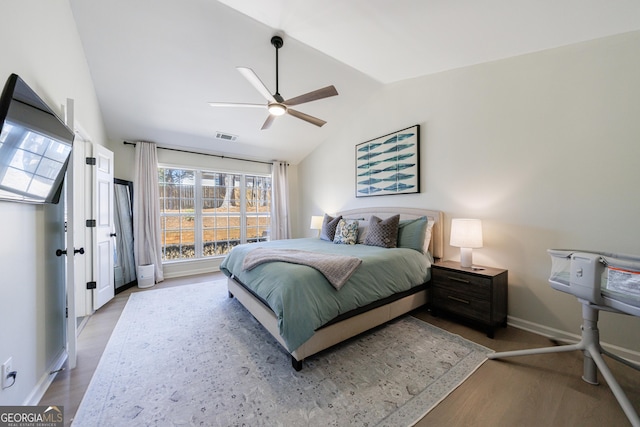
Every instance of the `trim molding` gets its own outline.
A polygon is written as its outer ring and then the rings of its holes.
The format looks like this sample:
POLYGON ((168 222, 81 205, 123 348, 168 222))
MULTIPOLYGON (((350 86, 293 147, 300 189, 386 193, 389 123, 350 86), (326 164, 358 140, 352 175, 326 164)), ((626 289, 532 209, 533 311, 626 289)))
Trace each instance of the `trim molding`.
POLYGON ((68 356, 66 349, 62 349, 53 362, 43 374, 28 397, 24 400, 23 406, 37 406, 47 390, 54 380, 58 373, 58 372, 63 366, 67 360, 68 356))
POLYGON ((219 267, 223 259, 221 256, 220 258, 204 259, 184 262, 168 263, 163 264, 164 279, 181 277, 216 272, 220 271, 219 267))

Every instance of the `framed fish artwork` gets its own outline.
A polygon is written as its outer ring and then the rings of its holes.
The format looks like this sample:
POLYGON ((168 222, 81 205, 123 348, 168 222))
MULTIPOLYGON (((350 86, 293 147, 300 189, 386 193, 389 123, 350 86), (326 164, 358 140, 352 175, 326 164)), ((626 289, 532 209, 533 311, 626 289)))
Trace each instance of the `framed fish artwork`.
POLYGON ((420 189, 419 161, 420 125, 416 125, 356 145, 356 197, 365 197, 396 194, 419 193, 420 189))

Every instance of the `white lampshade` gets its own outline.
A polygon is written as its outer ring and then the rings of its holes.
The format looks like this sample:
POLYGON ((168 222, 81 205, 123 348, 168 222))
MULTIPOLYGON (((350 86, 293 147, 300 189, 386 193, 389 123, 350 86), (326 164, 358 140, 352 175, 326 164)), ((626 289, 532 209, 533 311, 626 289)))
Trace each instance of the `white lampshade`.
POLYGON ((472 267, 472 248, 480 248, 483 246, 482 227, 481 220, 477 219, 456 219, 452 219, 451 226, 450 246, 461 247, 461 267, 472 267))
POLYGON ((324 216, 312 216, 311 218, 310 229, 314 230, 318 230, 318 237, 320 234, 320 230, 322 229, 323 217, 324 216))

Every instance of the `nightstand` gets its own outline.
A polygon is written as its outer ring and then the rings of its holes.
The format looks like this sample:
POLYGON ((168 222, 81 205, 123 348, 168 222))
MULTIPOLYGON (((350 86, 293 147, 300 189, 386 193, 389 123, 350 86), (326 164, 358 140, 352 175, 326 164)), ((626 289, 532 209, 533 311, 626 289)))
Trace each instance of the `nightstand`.
POLYGON ((461 267, 459 262, 449 261, 441 261, 432 265, 429 307, 434 315, 444 312, 465 318, 486 327, 488 337, 493 339, 495 326, 500 326, 506 327, 507 318, 508 270, 479 266, 474 266, 470 268, 461 267))

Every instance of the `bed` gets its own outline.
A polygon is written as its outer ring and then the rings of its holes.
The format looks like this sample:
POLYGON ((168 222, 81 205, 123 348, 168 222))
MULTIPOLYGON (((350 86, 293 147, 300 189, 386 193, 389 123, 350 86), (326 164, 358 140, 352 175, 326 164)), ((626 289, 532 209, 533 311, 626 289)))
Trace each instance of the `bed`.
POLYGON ((234 297, 260 322, 290 354, 293 368, 300 371, 304 359, 334 345, 409 312, 426 304, 431 261, 442 257, 443 248, 442 211, 410 208, 368 208, 348 210, 337 214, 348 220, 358 220, 361 226, 359 232, 363 232, 362 226, 373 216, 385 220, 399 214, 402 224, 425 217, 429 226, 426 231, 428 242, 422 252, 409 248, 388 249, 361 244, 349 245, 336 244, 318 238, 296 239, 246 244, 235 247, 225 258, 220 268, 227 277, 229 296, 234 297), (362 262, 343 284, 335 284, 315 268, 288 262, 275 261, 259 264, 250 270, 245 269, 245 259, 258 253, 264 249, 275 249, 279 251, 298 250, 358 259, 362 262), (398 270, 388 272, 383 263, 392 253, 404 260, 398 270), (334 306, 327 308, 318 308, 318 300, 327 300, 334 306))

